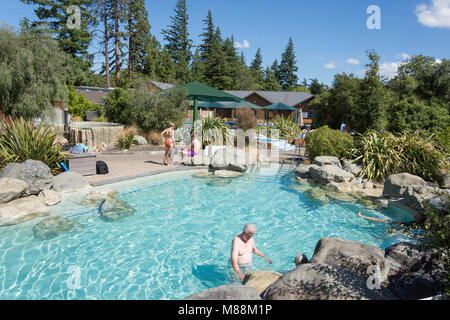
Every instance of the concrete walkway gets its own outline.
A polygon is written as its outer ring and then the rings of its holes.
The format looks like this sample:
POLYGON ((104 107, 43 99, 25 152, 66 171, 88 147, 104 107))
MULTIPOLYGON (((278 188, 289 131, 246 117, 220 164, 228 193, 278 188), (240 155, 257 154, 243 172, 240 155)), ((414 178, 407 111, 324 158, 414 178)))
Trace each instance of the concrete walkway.
MULTIPOLYGON (((164 166, 162 164, 164 153, 164 151, 154 151, 150 152, 139 152, 126 154, 118 153, 113 154, 109 153, 97 153, 97 161, 103 161, 108 165, 109 173, 105 175, 100 175, 84 176, 92 186, 98 186, 121 181, 172 171, 207 168, 205 167, 192 167, 180 165, 164 166)), ((280 152, 280 161, 286 163, 290 163, 293 157, 296 161, 298 161, 294 151, 289 152, 280 152)))

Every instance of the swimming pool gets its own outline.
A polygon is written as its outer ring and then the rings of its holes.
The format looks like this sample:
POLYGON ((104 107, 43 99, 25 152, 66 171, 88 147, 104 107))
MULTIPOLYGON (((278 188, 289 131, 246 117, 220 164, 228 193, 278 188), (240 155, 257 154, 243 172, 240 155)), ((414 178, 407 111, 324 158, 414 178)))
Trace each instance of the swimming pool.
POLYGON ((231 283, 229 263, 230 247, 233 237, 241 232, 246 222, 254 223, 258 229, 255 238, 256 246, 274 262, 271 266, 263 259, 254 255, 255 269, 286 272, 294 268, 293 259, 300 252, 311 258, 317 241, 322 237, 335 237, 362 242, 383 248, 398 241, 409 241, 399 233, 388 234, 384 224, 363 219, 357 216, 359 209, 370 215, 404 221, 413 219, 409 213, 396 209, 372 210, 358 204, 339 201, 322 202, 299 190, 294 179, 282 177, 287 169, 260 168, 257 173, 228 181, 194 178, 192 170, 165 174, 123 182, 107 186, 120 192, 119 198, 137 209, 133 215, 113 223, 99 218, 98 210, 83 204, 84 192, 73 193, 65 204, 54 206, 52 213, 68 217, 79 225, 76 231, 59 235, 55 238, 43 241, 35 238, 32 230, 37 221, 30 221, 19 225, 0 228, 0 299, 182 299, 196 292, 213 287, 231 283))

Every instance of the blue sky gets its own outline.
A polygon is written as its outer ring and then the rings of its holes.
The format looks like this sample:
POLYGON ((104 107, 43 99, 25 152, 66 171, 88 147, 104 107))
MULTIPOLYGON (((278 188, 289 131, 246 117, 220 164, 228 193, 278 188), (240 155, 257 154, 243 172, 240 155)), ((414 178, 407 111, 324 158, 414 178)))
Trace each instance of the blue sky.
MULTIPOLYGON (((312 1, 308 0, 237 0, 188 0, 188 11, 190 16, 189 31, 195 45, 199 44, 205 17, 209 8, 212 12, 215 25, 220 27, 223 37, 234 35, 235 41, 244 46, 238 50, 243 50, 248 64, 252 60, 258 48, 261 48, 264 64, 271 65, 275 59, 280 60, 289 38, 293 38, 297 60, 299 79, 317 78, 322 82, 330 85, 335 74, 345 72, 363 75, 367 60, 365 51, 374 48, 381 57, 381 70, 384 75, 392 76, 398 66, 406 57, 421 54, 432 56, 438 59, 449 58, 450 46, 450 0, 347 0, 343 1, 327 0, 312 1), (372 15, 365 12, 370 5, 377 5, 381 11, 381 30, 368 30, 366 20, 372 15)), ((169 24, 177 0, 152 0, 146 2, 152 32, 162 42, 161 30, 169 24)), ((34 20, 33 6, 23 4, 20 0, 1 0, 0 22, 17 27, 24 16, 34 20)))

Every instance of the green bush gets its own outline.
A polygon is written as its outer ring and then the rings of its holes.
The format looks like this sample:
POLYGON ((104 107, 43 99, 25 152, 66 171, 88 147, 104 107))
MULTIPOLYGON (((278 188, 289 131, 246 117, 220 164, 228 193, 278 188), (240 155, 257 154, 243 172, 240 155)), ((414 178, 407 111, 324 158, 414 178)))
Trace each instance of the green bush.
POLYGON ((49 126, 43 127, 41 122, 35 129, 31 123, 21 118, 13 121, 10 117, 7 121, 1 123, 0 130, 0 166, 3 166, 10 162, 23 162, 29 159, 42 161, 52 169, 58 168, 60 162, 65 160, 68 156, 62 150, 60 146, 54 144, 56 133, 52 132, 49 126))
POLYGON ((83 94, 77 94, 73 86, 70 86, 68 91, 69 101, 68 110, 70 114, 74 117, 80 117, 84 119, 87 111, 98 111, 102 116, 103 112, 103 108, 87 99, 83 94))
POLYGON ((117 146, 122 150, 126 149, 130 149, 131 146, 137 143, 133 135, 126 135, 122 134, 124 135, 120 135, 117 140, 117 146))
POLYGON ((131 112, 131 101, 133 97, 133 92, 118 88, 114 90, 108 94, 104 101, 105 109, 105 115, 108 121, 125 125, 129 125, 133 124, 133 120, 131 112))
POLYGON ((360 175, 360 177, 376 181, 382 181, 390 175, 405 172, 419 176, 428 181, 440 182, 442 175, 445 174, 448 165, 445 154, 438 148, 431 138, 422 138, 418 132, 411 134, 406 132, 400 136, 396 136, 388 132, 379 133, 375 131, 370 131, 359 137, 352 151, 352 158, 357 162, 361 163, 363 169, 360 175))
POLYGON ((311 132, 306 138, 306 148, 308 153, 311 160, 318 156, 334 156, 340 159, 344 159, 348 157, 350 153, 353 146, 353 139, 351 135, 347 133, 336 130, 331 129, 327 126, 325 126, 311 132))

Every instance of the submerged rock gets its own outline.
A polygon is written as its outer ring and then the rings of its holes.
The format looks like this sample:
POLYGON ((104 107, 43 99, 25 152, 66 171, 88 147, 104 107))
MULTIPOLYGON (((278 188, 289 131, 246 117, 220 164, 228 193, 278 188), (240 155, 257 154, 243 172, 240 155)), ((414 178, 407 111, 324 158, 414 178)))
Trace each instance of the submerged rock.
POLYGON ((214 177, 227 178, 234 178, 242 176, 242 174, 243 173, 234 171, 226 170, 218 170, 214 171, 214 177))
POLYGON ((117 221, 134 214, 136 210, 126 202, 122 200, 115 198, 110 198, 103 200, 99 208, 99 212, 102 219, 112 222, 117 221))
POLYGON ((38 196, 38 198, 48 206, 52 206, 58 204, 62 199, 60 194, 59 193, 52 190, 43 190, 38 196))
POLYGON ((62 233, 70 231, 74 229, 76 225, 76 223, 69 219, 64 217, 58 216, 55 216, 44 219, 33 227, 33 231, 36 238, 43 240, 47 240, 55 237, 62 233))
POLYGON ((207 184, 211 186, 225 186, 231 183, 231 179, 219 178, 214 178, 216 179, 211 179, 207 184))
POLYGON ((210 178, 214 175, 212 173, 208 172, 198 172, 191 175, 193 176, 191 177, 203 179, 206 178, 210 178))
POLYGON ((15 225, 35 218, 44 215, 48 213, 48 209, 46 205, 34 195, 31 196, 14 200, 0 206, 0 226, 15 225))

